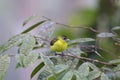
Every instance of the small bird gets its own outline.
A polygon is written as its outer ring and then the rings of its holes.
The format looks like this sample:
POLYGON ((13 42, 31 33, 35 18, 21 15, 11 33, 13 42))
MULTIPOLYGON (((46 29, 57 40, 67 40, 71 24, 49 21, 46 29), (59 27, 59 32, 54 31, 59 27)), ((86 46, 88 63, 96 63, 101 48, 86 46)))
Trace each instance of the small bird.
POLYGON ((67 49, 68 46, 67 41, 68 41, 70 40, 66 37, 68 36, 63 35, 61 36, 57 37, 59 38, 54 38, 50 43, 50 47, 51 51, 58 52, 62 52, 67 49))

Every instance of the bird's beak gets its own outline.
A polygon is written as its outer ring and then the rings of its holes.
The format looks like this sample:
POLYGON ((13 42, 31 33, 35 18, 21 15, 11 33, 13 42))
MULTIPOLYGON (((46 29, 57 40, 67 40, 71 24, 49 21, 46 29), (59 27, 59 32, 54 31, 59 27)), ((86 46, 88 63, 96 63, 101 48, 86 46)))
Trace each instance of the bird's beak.
POLYGON ((68 42, 71 40, 69 39, 64 40, 67 42, 68 42))

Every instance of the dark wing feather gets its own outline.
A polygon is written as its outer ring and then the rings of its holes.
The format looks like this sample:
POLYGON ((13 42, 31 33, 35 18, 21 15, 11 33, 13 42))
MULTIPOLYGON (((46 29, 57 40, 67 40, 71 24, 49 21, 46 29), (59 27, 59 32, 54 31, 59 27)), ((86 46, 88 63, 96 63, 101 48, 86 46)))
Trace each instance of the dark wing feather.
POLYGON ((51 47, 53 44, 54 46, 54 43, 59 39, 55 38, 50 42, 51 47))

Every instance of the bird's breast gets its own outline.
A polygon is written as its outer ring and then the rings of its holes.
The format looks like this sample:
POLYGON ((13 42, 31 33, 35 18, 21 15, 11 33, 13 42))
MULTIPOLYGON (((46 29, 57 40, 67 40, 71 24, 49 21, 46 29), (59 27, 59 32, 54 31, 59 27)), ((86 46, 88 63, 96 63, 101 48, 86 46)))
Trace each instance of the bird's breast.
POLYGON ((63 52, 67 47, 67 43, 64 41, 59 41, 61 40, 57 41, 56 41, 52 47, 51 45, 51 50, 54 51, 59 52, 63 52))

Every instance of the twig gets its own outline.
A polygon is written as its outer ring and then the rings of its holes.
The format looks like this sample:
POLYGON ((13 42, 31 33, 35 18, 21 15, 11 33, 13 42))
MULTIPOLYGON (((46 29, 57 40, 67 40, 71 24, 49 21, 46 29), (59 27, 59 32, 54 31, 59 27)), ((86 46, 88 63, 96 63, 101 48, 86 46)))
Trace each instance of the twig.
MULTIPOLYGON (((106 62, 100 61, 96 59, 93 59, 84 57, 76 56, 76 55, 64 54, 64 56, 72 57, 75 58, 83 60, 86 60, 91 62, 95 62, 106 65, 111 66, 115 66, 115 64, 111 64, 106 62)), ((62 54, 58 54, 56 55, 60 55, 62 54)))
MULTIPOLYGON (((101 50, 112 55, 113 57, 117 57, 109 51, 104 49, 100 47, 98 47, 94 45, 83 45, 79 47, 82 48, 89 50, 91 51, 84 51, 87 52, 94 52, 98 50, 101 50)), ((99 56, 100 56, 100 55, 99 54, 99 56)))
POLYGON ((98 33, 100 32, 90 27, 82 26, 72 26, 65 24, 57 22, 56 22, 53 20, 47 17, 43 16, 43 17, 49 21, 52 21, 59 25, 61 25, 65 27, 74 28, 81 28, 88 29, 96 33, 98 33))
MULTIPOLYGON (((96 59, 87 58, 85 57, 78 56, 71 54, 73 55, 68 54, 64 54, 64 56, 66 56, 76 58, 82 60, 86 60, 92 62, 94 62, 102 64, 109 66, 117 66, 115 64, 111 64, 106 62, 100 61, 96 59)), ((7 55, 10 57, 15 57, 15 55, 11 54, 7 55)), ((61 54, 57 54, 55 55, 60 55, 61 57, 61 54)))
POLYGON ((99 47, 99 49, 109 54, 113 57, 118 57, 116 55, 108 50, 106 50, 101 47, 99 47))

